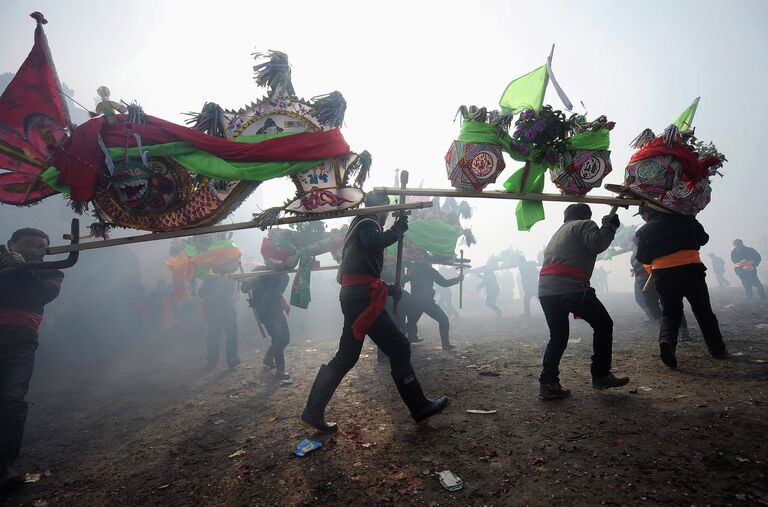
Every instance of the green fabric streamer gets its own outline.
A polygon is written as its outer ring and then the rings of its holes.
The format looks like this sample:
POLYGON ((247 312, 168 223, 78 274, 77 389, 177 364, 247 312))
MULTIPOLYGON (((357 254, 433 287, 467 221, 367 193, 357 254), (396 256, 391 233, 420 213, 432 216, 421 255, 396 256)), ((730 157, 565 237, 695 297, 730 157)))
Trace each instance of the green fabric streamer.
MULTIPOLYGON (((152 145, 142 146, 142 151, 147 153, 149 157, 169 157, 175 160, 189 171, 197 173, 210 178, 230 181, 235 180, 262 181, 295 174, 312 168, 322 164, 323 160, 269 162, 229 162, 209 153, 201 151, 189 143, 181 142, 171 142, 152 145)), ((69 187, 58 182, 59 170, 54 167, 50 167, 41 176, 44 182, 61 193, 69 195, 69 187)), ((292 135, 297 132, 282 132, 262 135, 241 136, 231 140, 238 142, 256 143, 273 138, 292 135)), ((126 151, 121 147, 108 148, 109 156, 120 159, 126 151)), ((127 157, 137 159, 141 157, 137 147, 130 147, 127 151, 127 157)))
POLYGON ((50 166, 48 169, 41 174, 41 179, 48 185, 63 194, 68 196, 70 192, 69 186, 58 182, 58 179, 60 175, 60 171, 54 166, 50 166))
MULTIPOLYGON (((198 149, 192 145, 184 142, 175 142, 144 146, 141 150, 147 152, 149 157, 170 157, 190 171, 210 178, 230 181, 239 180, 264 181, 275 178, 294 174, 320 165, 323 160, 271 162, 229 162, 216 156, 198 149)), ((117 147, 108 149, 110 156, 118 158, 123 156, 124 148, 117 147)), ((138 147, 132 147, 127 150, 127 157, 132 158, 140 158, 138 147)))
POLYGON ((537 112, 542 108, 545 91, 549 81, 547 66, 544 65, 510 82, 503 93, 499 103, 503 113, 507 114, 510 113, 517 114, 526 109, 532 109, 537 112))
POLYGON ((312 267, 312 257, 308 256, 303 256, 300 260, 298 268, 294 278, 291 292, 290 305, 304 309, 307 309, 311 300, 310 284, 312 267))
POLYGON ((519 155, 511 150, 511 137, 502 129, 495 125, 483 122, 472 120, 462 120, 460 132, 457 140, 462 142, 479 144, 477 143, 495 144, 500 145, 504 151, 514 158, 519 155))
MULTIPOLYGON (((542 193, 544 188, 545 174, 547 168, 544 164, 533 162, 529 162, 529 167, 527 176, 524 183, 522 181, 525 171, 524 167, 515 172, 504 184, 505 191, 511 193, 542 193)), ((543 203, 540 201, 521 200, 518 204, 516 210, 516 214, 518 230, 525 231, 529 231, 536 222, 544 219, 544 212, 543 203)))
POLYGON ((462 231, 456 227, 438 220, 425 219, 421 220, 415 220, 409 223, 409 228, 405 235, 409 242, 418 248, 427 252, 432 255, 440 257, 452 257, 455 253, 456 245, 458 238, 462 235, 462 231))
POLYGON ((569 151, 590 150, 608 150, 610 146, 610 130, 602 128, 596 131, 588 131, 572 136, 566 140, 566 145, 569 151))

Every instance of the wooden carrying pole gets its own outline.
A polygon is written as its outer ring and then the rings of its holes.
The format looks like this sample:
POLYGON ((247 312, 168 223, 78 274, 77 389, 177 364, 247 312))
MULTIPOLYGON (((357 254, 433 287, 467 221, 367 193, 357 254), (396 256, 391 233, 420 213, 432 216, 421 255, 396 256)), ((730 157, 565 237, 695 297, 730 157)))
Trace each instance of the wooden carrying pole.
MULTIPOLYGON (((299 270, 294 269, 287 271, 281 271, 269 269, 260 269, 253 271, 239 274, 225 275, 227 277, 239 281, 246 281, 263 276, 277 273, 281 274, 285 273, 286 274, 295 273, 299 270)), ((311 270, 312 272, 333 270, 339 268, 338 264, 333 266, 322 266, 311 270)))
MULTIPOLYGON (((68 245, 50 247, 46 249, 46 254, 49 255, 139 243, 199 235, 257 228, 260 226, 252 221, 187 229, 169 232, 152 233, 134 236, 68 245)), ((363 215, 432 207, 432 202, 415 203, 359 208, 341 211, 322 213, 308 216, 304 215, 283 217, 277 220, 273 225, 281 225, 363 215)))
MULTIPOLYGON (((488 191, 466 191, 451 189, 410 188, 406 191, 404 195, 439 197, 472 198, 545 201, 577 203, 599 204, 614 205, 624 207, 639 205, 645 201, 638 198, 621 198, 606 196, 578 196, 542 193, 510 193, 496 190, 488 191)), ((401 193, 401 189, 386 187, 376 187, 375 191, 395 195, 401 193)))
POLYGON ((464 251, 462 248, 460 251, 460 276, 463 278, 460 280, 459 287, 460 292, 459 295, 459 308, 462 309, 463 307, 463 281, 464 259, 464 251))
MULTIPOLYGON (((401 290, 402 269, 404 242, 404 234, 398 241, 397 246, 396 269, 396 275, 395 284, 397 288, 401 290)), ((409 177, 408 171, 404 170, 400 172, 400 182, 402 191, 406 189, 409 177)), ((397 314, 399 300, 395 300, 393 303, 393 314, 397 314)), ((404 204, 405 196, 407 194, 400 192, 399 204, 404 204)), ((405 214, 405 210, 401 213, 405 214)))

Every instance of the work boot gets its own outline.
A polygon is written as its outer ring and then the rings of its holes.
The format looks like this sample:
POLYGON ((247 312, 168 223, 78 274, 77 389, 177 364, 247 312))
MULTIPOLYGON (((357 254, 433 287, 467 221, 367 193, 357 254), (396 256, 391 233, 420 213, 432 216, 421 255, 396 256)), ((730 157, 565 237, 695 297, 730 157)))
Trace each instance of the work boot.
POLYGON ((294 381, 290 375, 290 374, 284 372, 284 373, 280 374, 277 376, 280 381, 280 386, 282 387, 286 387, 291 385, 295 382, 294 381))
POLYGON ((441 346, 444 351, 452 351, 456 349, 456 348, 454 345, 450 344, 445 344, 441 346))
POLYGON ((0 493, 6 493, 14 491, 20 488, 24 482, 22 476, 11 467, 4 465, 0 467, 0 493))
POLYGON ((660 342, 659 346, 660 348, 660 357, 663 363, 670 368, 674 369, 678 365, 675 352, 675 347, 671 343, 667 342, 660 342))
POLYGON ((431 400, 426 397, 421 386, 412 369, 409 373, 401 378, 396 378, 394 374, 392 375, 399 393, 402 399, 410 411, 412 417, 416 423, 423 423, 428 419, 444 410, 448 404, 448 397, 442 397, 436 400, 431 400))
POLYGON ((601 377, 592 377, 592 384, 593 388, 600 389, 606 389, 620 387, 628 384, 630 380, 629 377, 615 377, 611 372, 606 375, 601 377))
POLYGON ((723 359, 727 359, 729 356, 727 349, 723 347, 722 351, 718 353, 711 353, 711 356, 715 359, 721 360, 723 359))
POLYGON ((545 401, 567 398, 571 396, 571 390, 562 388, 559 382, 553 383, 540 383, 539 398, 545 401))
POLYGON ((301 416, 300 422, 320 433, 337 433, 338 427, 334 422, 326 423, 324 419, 324 412, 326 407, 338 386, 343 378, 338 372, 328 365, 323 364, 320 369, 310 391, 306 406, 301 416))

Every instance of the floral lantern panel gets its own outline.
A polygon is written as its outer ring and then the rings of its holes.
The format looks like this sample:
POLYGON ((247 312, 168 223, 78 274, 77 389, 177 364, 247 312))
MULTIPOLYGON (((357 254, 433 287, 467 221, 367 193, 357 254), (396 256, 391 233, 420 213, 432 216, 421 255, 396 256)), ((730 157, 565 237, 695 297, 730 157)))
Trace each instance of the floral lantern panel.
POLYGON ((566 151, 560 154, 559 164, 551 169, 551 180, 563 194, 584 196, 592 189, 600 186, 603 180, 612 170, 609 150, 580 150, 578 151, 566 151))
POLYGON ((447 173, 453 187, 458 189, 479 191, 486 187, 489 183, 493 183, 506 166, 503 159, 501 146, 496 144, 482 143, 470 143, 459 141, 454 141, 445 157, 447 173))

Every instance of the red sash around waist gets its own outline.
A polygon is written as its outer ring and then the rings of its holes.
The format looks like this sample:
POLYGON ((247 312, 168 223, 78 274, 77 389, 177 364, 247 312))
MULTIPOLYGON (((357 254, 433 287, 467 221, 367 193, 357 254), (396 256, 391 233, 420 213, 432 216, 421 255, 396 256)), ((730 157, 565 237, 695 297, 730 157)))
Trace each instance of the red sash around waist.
POLYGON ((586 281, 590 281, 590 276, 583 271, 575 267, 563 264, 555 263, 544 265, 540 271, 540 275, 552 275, 567 276, 586 281))
POLYGON ((370 302, 368 307, 357 317, 352 326, 352 329, 355 339, 362 341, 370 328, 383 312, 388 294, 388 285, 382 280, 371 275, 353 274, 346 274, 342 276, 342 287, 358 285, 367 285, 370 302))
POLYGON ((24 327, 37 331, 42 321, 43 317, 41 314, 23 310, 9 309, 0 309, 0 325, 8 325, 24 327))

